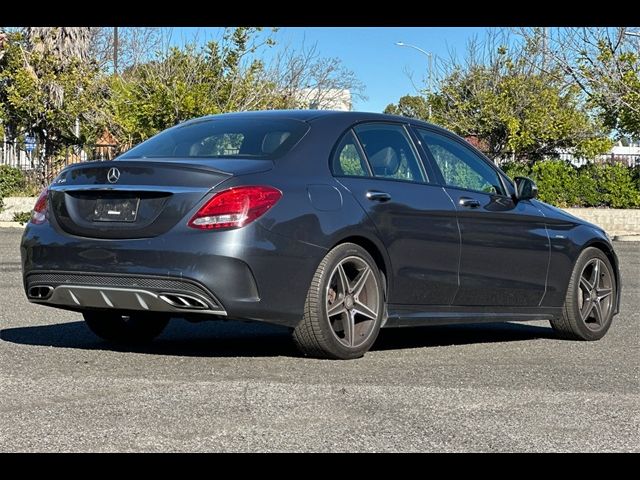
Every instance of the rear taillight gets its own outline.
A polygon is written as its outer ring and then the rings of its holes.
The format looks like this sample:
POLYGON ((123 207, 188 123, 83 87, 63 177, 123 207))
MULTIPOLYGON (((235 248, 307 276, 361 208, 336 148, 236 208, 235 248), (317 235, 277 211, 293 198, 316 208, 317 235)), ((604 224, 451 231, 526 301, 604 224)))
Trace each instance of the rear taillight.
POLYGON ((244 226, 260 217, 278 202, 282 196, 282 191, 269 186, 244 186, 227 189, 216 194, 187 222, 190 227, 204 230, 238 228, 244 226))
POLYGON ((46 222, 47 209, 48 187, 46 187, 40 194, 36 202, 33 210, 31 219, 31 223, 36 224, 42 224, 46 222))

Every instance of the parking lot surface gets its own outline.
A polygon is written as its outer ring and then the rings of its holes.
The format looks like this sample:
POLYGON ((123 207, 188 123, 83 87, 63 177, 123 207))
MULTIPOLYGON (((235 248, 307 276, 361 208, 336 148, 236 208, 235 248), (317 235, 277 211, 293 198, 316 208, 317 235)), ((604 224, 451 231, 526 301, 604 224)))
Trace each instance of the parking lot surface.
POLYGON ((30 304, 23 293, 19 253, 20 229, 0 229, 0 451, 530 451, 640 451, 640 243, 616 243, 623 277, 622 308, 607 336, 599 342, 574 342, 555 339, 547 322, 496 324, 385 330, 370 353, 356 361, 327 361, 299 358, 284 328, 230 321, 192 324, 176 319, 152 345, 133 349, 116 349, 92 335, 82 322, 81 315, 30 304))

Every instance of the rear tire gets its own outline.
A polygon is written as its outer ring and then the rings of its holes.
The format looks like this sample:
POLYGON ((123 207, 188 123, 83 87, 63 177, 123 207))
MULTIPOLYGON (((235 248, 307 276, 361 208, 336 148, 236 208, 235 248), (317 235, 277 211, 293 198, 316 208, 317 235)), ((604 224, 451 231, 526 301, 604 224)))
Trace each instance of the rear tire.
POLYGON ((327 254, 320 264, 313 278, 306 299, 303 319, 294 330, 293 337, 295 344, 304 355, 317 358, 342 359, 352 359, 362 357, 376 341, 384 315, 384 307, 385 303, 382 278, 374 260, 365 249, 355 244, 345 243, 336 247, 327 254))
POLYGON ((592 247, 587 247, 580 255, 577 260, 569 282, 561 317, 550 321, 552 327, 559 337, 574 340, 592 341, 601 339, 608 331, 612 323, 617 295, 617 287, 614 272, 610 262, 606 255, 599 249, 592 247))
POLYGON ((115 312, 83 312, 85 322, 91 331, 98 336, 103 339, 113 343, 127 344, 142 343, 148 342, 160 335, 169 322, 169 318, 164 316, 154 316, 147 314, 131 314, 125 315, 115 312))

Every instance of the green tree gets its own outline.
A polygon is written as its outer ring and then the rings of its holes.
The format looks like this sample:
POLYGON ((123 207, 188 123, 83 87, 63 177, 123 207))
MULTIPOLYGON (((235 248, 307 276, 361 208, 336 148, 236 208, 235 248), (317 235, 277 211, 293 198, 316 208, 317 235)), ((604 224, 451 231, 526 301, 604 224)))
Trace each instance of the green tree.
POLYGON ((258 59, 245 63, 244 58, 254 46, 248 46, 248 37, 259 29, 238 28, 228 35, 222 43, 211 41, 203 49, 190 44, 183 49, 173 47, 153 61, 141 64, 109 79, 106 102, 110 129, 120 141, 126 144, 136 143, 149 137, 168 127, 194 117, 236 110, 257 109, 264 107, 268 100, 264 77, 264 67, 258 59))
POLYGON ((526 159, 532 161, 553 153, 559 149, 567 149, 578 155, 590 158, 607 151, 611 145, 607 132, 600 121, 591 114, 576 85, 565 85, 562 75, 557 72, 539 72, 530 67, 531 56, 536 53, 532 46, 526 46, 521 50, 515 49, 511 52, 506 46, 493 46, 494 50, 481 58, 474 57, 472 48, 465 63, 450 62, 439 84, 438 90, 427 97, 403 97, 398 104, 388 106, 384 112, 402 114, 419 118, 427 119, 429 105, 432 113, 430 121, 441 125, 465 137, 475 137, 481 148, 495 158, 510 154, 512 159, 526 159))
POLYGON ((603 41, 599 42, 599 52, 594 63, 588 56, 582 59, 580 69, 591 91, 590 102, 600 108, 602 117, 606 125, 620 134, 635 137, 640 137, 640 56, 637 51, 616 51, 608 42, 603 41), (600 70, 612 71, 613 75, 603 75, 600 70))
POLYGON ((107 115, 106 125, 122 144, 129 145, 139 142, 169 127, 193 117, 235 111, 300 107, 297 96, 304 92, 319 93, 313 99, 320 102, 327 99, 326 95, 337 95, 345 89, 353 89, 357 95, 361 86, 353 74, 342 66, 340 60, 319 57, 314 48, 300 51, 285 50, 276 56, 272 64, 266 65, 262 59, 264 50, 272 48, 276 44, 271 34, 264 35, 261 28, 240 27, 227 30, 221 41, 211 41, 203 47, 188 45, 182 49, 172 48, 158 54, 153 60, 133 66, 118 76, 109 78, 104 89, 107 115))
POLYGON ((411 118, 422 119, 428 119, 428 102, 426 98, 427 97, 406 95, 399 99, 398 104, 390 104, 385 108, 384 113, 395 115, 399 115, 411 118))
POLYGON ((640 136, 640 44, 636 36, 628 36, 626 27, 564 27, 543 30, 536 28, 523 28, 521 34, 528 44, 536 45, 544 55, 546 62, 537 64, 536 68, 543 72, 554 70, 560 73, 566 81, 578 87, 591 106, 597 109, 606 126, 621 135, 640 136))
POLYGON ((39 144, 42 159, 51 159, 65 144, 78 142, 75 132, 76 118, 84 128, 80 133, 83 140, 90 131, 88 120, 99 106, 95 102, 94 88, 98 74, 97 68, 83 53, 82 40, 84 33, 71 33, 64 28, 41 28, 7 34, 0 65, 0 107, 5 136, 10 139, 21 139, 27 134, 35 135, 39 144))

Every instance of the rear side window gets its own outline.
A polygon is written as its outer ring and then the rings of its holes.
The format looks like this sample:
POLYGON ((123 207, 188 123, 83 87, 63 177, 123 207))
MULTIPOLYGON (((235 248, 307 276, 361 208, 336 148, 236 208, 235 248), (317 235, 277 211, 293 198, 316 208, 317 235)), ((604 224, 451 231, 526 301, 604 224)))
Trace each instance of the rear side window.
POLYGON ((334 175, 341 176, 369 176, 368 169, 366 163, 359 150, 353 133, 350 131, 343 136, 335 151, 332 162, 332 170, 334 175))
POLYGON ((354 129, 366 155, 375 176, 384 178, 422 182, 426 180, 419 166, 416 154, 404 129, 401 125, 378 123, 357 125, 354 129))
POLYGON ((308 130, 308 126, 305 122, 291 119, 273 119, 239 118, 211 118, 175 127, 164 131, 133 148, 121 156, 122 159, 143 158, 245 158, 265 159, 275 158, 288 152, 304 135, 308 130))

